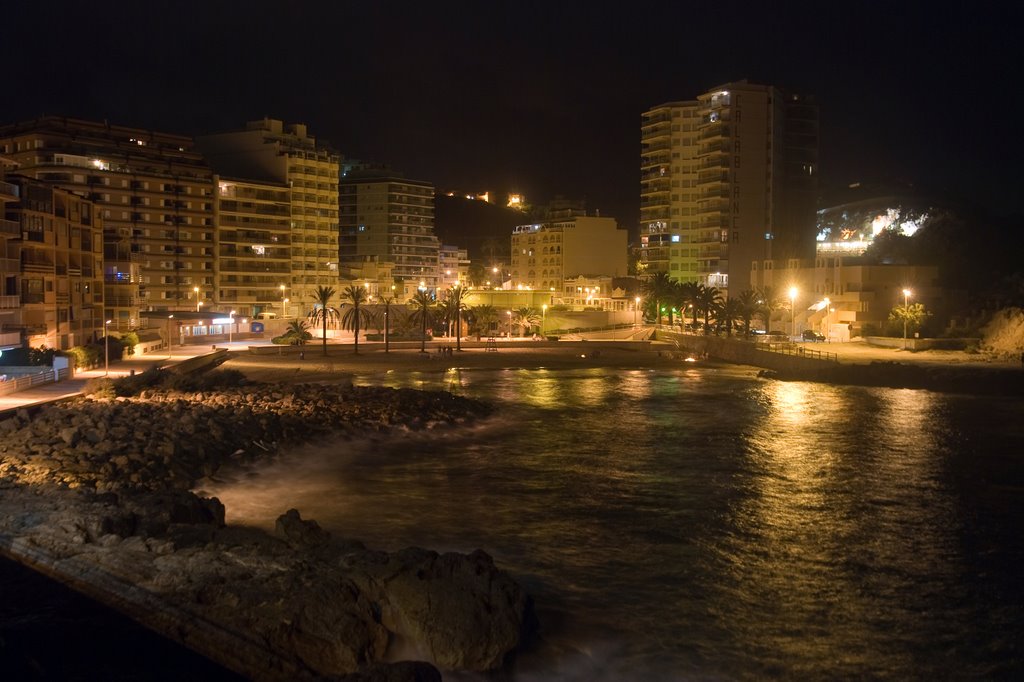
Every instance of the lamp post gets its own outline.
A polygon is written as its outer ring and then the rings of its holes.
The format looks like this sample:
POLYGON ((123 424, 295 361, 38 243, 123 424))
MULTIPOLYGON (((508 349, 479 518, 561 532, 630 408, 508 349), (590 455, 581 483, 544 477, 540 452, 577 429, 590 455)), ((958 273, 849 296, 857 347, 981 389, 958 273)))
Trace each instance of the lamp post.
POLYGON ((171 314, 168 317, 167 329, 168 343, 168 360, 170 360, 172 356, 172 348, 171 325, 171 321, 175 315, 171 314))
POLYGON ((909 298, 912 294, 911 290, 905 287, 902 291, 904 298, 903 332, 903 350, 906 350, 907 346, 907 326, 909 310, 909 298))
POLYGON ((285 295, 286 285, 282 284, 279 287, 282 303, 282 320, 286 316, 284 308, 286 299, 285 300, 285 295))
POLYGON ((507 313, 508 317, 508 325, 509 323, 508 332, 508 337, 507 337, 509 341, 511 340, 512 322, 512 311, 508 309, 507 313))
POLYGON ((542 304, 542 316, 541 335, 542 339, 545 335, 546 317, 546 311, 548 308, 548 304, 542 304))
POLYGON ((641 300, 641 299, 638 295, 634 300, 635 305, 634 306, 634 328, 638 327, 637 326, 638 318, 638 310, 641 300))
POLYGON ((796 336, 795 329, 796 331, 795 320, 795 301, 798 291, 796 287, 791 287, 789 290, 790 299, 791 303, 791 322, 792 338, 795 340, 796 336))
POLYGON ((229 314, 229 344, 231 344, 233 339, 233 333, 234 319, 233 319, 236 312, 235 310, 231 310, 229 314))
POLYGON ((198 286, 193 287, 193 291, 195 295, 196 301, 196 313, 200 312, 201 302, 199 298, 199 293, 200 291, 198 286))
POLYGON ((824 299, 825 309, 825 332, 826 341, 829 339, 830 335, 829 321, 830 309, 831 300, 826 296, 824 299))
POLYGON ((287 305, 290 301, 290 299, 288 298, 284 298, 282 302, 282 319, 287 318, 287 305))
POLYGON ((104 323, 104 327, 105 355, 105 377, 109 375, 109 335, 108 326, 112 320, 107 319, 104 323))

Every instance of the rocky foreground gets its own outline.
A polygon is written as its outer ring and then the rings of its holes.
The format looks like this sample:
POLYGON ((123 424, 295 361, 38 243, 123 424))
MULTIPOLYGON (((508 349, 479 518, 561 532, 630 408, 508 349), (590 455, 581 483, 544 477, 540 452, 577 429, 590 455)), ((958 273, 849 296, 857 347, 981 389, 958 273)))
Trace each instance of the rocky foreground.
POLYGON ((442 555, 414 547, 391 554, 368 549, 358 541, 335 538, 291 509, 280 516, 275 534, 224 525, 224 506, 188 492, 195 482, 223 468, 272 456, 278 449, 332 433, 360 434, 464 423, 487 413, 485 405, 444 394, 402 390, 306 385, 285 388, 250 386, 196 393, 150 389, 133 398, 83 398, 0 421, 0 549, 132 614, 137 619, 245 675, 259 679, 334 678, 360 680, 439 680, 438 669, 488 671, 504 666, 535 628, 531 599, 483 552, 442 555), (386 664, 403 658, 430 662, 386 664))

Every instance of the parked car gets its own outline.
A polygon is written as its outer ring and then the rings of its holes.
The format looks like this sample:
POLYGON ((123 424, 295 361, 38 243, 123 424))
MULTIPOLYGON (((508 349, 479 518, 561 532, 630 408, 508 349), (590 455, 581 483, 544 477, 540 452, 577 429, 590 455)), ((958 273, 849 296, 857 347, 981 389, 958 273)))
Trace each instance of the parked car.
POLYGON ((802 337, 803 341, 808 342, 817 342, 824 341, 825 339, 824 335, 818 333, 812 330, 804 330, 802 333, 802 337))

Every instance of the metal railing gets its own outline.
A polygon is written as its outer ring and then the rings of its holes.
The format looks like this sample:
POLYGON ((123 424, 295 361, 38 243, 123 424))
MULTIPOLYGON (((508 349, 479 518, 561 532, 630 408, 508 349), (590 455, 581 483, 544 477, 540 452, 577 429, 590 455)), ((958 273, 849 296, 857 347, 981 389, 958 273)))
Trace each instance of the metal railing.
MULTIPOLYGON (((67 370, 60 370, 56 371, 51 368, 37 373, 15 377, 8 377, 4 380, 0 382, 0 395, 6 395, 30 388, 39 385, 59 381, 62 376, 67 370)), ((5 376, 2 372, 2 368, 0 368, 0 376, 5 376)))
POLYGON ((791 342, 760 342, 753 345, 755 349, 761 351, 785 355, 838 363, 838 358, 837 354, 804 347, 791 342))

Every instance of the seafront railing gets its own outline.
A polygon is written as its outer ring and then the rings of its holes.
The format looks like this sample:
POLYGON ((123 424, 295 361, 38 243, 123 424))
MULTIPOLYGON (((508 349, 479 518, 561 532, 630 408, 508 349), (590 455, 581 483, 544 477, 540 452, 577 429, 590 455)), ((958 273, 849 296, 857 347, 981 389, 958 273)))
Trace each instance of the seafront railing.
POLYGON ((753 344, 755 350, 811 359, 838 363, 838 358, 837 354, 796 345, 790 342, 763 342, 753 344))
POLYGON ((0 381, 0 395, 7 395, 13 393, 43 384, 55 382, 67 377, 68 369, 48 369, 30 374, 25 374, 16 376, 4 375, 2 366, 0 368, 0 376, 7 377, 0 381))

